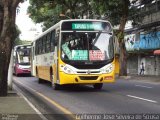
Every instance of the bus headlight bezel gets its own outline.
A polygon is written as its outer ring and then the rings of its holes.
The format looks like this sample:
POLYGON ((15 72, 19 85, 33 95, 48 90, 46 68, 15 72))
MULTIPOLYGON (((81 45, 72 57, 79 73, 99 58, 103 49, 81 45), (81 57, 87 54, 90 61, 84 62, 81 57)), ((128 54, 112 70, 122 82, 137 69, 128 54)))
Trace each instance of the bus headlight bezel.
POLYGON ((115 66, 111 63, 105 66, 100 69, 101 73, 111 73, 113 71, 114 67, 115 66))
POLYGON ((61 69, 64 73, 69 74, 75 74, 74 70, 72 70, 72 68, 68 65, 61 65, 61 69))

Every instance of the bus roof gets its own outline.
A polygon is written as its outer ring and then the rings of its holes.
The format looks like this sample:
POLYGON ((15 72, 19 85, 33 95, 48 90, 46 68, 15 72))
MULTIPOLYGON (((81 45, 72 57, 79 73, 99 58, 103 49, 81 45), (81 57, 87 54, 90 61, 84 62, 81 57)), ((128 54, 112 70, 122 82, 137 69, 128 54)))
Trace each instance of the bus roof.
POLYGON ((105 20, 89 19, 68 19, 66 20, 62 20, 57 23, 45 31, 43 33, 33 40, 34 43, 37 39, 38 39, 42 37, 44 35, 59 27, 59 25, 60 27, 63 22, 72 21, 89 21, 93 22, 91 21, 104 22, 108 22, 112 28, 112 26, 111 23, 109 21, 105 20))

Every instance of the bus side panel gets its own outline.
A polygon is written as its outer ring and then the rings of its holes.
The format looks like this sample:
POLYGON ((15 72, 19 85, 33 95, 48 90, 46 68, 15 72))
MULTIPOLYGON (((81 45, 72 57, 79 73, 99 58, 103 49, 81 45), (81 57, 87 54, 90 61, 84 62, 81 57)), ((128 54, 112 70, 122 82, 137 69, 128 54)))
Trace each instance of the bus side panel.
POLYGON ((36 70, 38 75, 36 75, 37 77, 43 79, 44 80, 51 81, 51 70, 53 63, 53 58, 52 60, 53 56, 53 52, 51 53, 49 53, 36 56, 36 68, 34 68, 38 70, 36 70))
POLYGON ((58 74, 59 73, 57 68, 58 60, 59 60, 57 55, 61 53, 59 52, 58 54, 57 51, 57 47, 55 47, 54 57, 53 58, 54 60, 52 61, 54 61, 52 65, 53 71, 53 77, 54 75, 53 80, 54 83, 58 83, 59 85, 58 74))
POLYGON ((49 75, 50 71, 50 67, 46 66, 38 66, 37 68, 38 72, 38 76, 37 74, 38 78, 40 78, 44 80, 50 81, 50 73, 49 75))

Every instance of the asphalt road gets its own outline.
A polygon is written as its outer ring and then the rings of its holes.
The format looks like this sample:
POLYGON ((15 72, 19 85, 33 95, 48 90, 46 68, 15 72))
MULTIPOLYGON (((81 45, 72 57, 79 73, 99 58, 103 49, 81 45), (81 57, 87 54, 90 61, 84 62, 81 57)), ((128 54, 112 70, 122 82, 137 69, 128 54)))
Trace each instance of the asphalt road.
POLYGON ((160 114, 160 83, 146 83, 135 81, 121 80, 117 80, 116 83, 110 84, 104 84, 102 90, 94 90, 92 86, 77 86, 65 87, 64 89, 56 91, 52 88, 50 84, 48 83, 39 84, 37 78, 33 77, 14 77, 14 81, 16 85, 21 86, 21 88, 24 88, 35 94, 46 101, 50 107, 51 110, 54 105, 53 109, 55 109, 55 105, 57 107, 66 113, 71 114, 69 113, 78 114, 131 114, 160 114))

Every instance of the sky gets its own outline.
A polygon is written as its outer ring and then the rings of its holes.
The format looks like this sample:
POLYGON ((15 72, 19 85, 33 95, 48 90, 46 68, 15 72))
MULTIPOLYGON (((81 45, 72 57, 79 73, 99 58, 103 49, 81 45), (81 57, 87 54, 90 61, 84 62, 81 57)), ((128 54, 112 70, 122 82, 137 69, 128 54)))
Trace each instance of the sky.
POLYGON ((42 29, 40 24, 35 24, 32 20, 27 13, 27 9, 29 5, 29 0, 25 1, 27 2, 21 3, 19 4, 20 10, 16 17, 16 23, 21 32, 20 39, 23 40, 28 40, 33 41, 34 37, 35 39, 37 35, 41 33, 42 33, 42 29))

